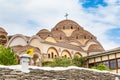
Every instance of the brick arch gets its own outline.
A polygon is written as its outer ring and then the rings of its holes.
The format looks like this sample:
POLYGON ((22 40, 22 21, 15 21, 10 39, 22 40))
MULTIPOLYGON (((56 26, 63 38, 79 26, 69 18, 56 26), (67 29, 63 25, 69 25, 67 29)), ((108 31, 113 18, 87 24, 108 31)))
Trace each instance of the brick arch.
POLYGON ((67 50, 63 50, 61 56, 62 57, 72 58, 72 57, 69 51, 67 50))
POLYGON ((34 65, 36 65, 36 62, 39 57, 39 55, 37 54, 33 54, 33 57, 34 65))
POLYGON ((47 51, 48 59, 52 59, 58 57, 59 57, 59 55, 57 49, 54 47, 49 47, 47 51))
POLYGON ((20 34, 17 34, 15 35, 8 41, 7 46, 12 46, 19 45, 23 45, 21 46, 27 45, 27 39, 24 35, 20 34), (22 44, 15 41, 18 41, 15 39, 19 39, 23 40, 19 42, 22 42, 22 44), (12 44, 13 43, 15 44, 12 44))
POLYGON ((86 41, 85 45, 87 45, 91 43, 95 43, 93 44, 100 43, 96 40, 89 40, 87 41, 86 41))
POLYGON ((33 39, 36 39, 41 42, 44 42, 44 40, 37 35, 32 36, 29 40, 29 45, 33 39))
POLYGON ((82 57, 81 53, 77 52, 73 55, 76 55, 80 57, 82 57))
POLYGON ((31 65, 38 66, 42 65, 41 64, 40 58, 41 60, 40 56, 42 56, 37 52, 35 52, 32 57, 31 65))

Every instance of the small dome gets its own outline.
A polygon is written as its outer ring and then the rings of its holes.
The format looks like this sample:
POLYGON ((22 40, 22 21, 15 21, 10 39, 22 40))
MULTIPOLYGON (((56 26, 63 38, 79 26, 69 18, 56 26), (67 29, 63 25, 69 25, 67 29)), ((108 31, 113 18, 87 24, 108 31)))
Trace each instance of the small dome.
POLYGON ((90 45, 88 49, 88 53, 95 52, 103 52, 104 50, 102 46, 98 44, 93 44, 91 45, 90 45))
POLYGON ((66 40, 66 34, 64 32, 60 31, 52 31, 52 33, 53 37, 57 40, 66 40))
POLYGON ((82 39, 96 39, 94 35, 93 35, 89 32, 83 29, 84 30, 80 29, 82 30, 77 30, 73 31, 72 36, 71 34, 71 38, 82 39))
POLYGON ((52 30, 56 30, 65 29, 83 29, 80 25, 75 22, 71 20, 63 20, 59 22, 52 30))
POLYGON ((43 33, 47 33, 51 32, 46 29, 44 29, 40 30, 37 34, 43 33))
POLYGON ((50 31, 47 30, 47 29, 43 29, 39 31, 36 35, 40 36, 42 39, 46 39, 47 37, 51 37, 52 36, 50 31))
POLYGON ((0 32, 3 32, 8 33, 5 31, 6 30, 1 27, 0 28, 0 32))

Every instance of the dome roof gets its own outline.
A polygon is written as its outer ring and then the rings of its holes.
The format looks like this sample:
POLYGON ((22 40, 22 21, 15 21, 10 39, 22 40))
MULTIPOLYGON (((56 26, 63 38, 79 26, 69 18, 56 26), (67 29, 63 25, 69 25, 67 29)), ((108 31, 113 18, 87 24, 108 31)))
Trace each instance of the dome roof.
POLYGON ((52 33, 53 37, 57 40, 66 40, 66 34, 64 32, 60 31, 52 31, 52 33))
POLYGON ((88 49, 88 53, 93 52, 103 52, 104 50, 102 46, 98 44, 93 44, 91 45, 90 45, 88 49))
POLYGON ((0 28, 0 32, 3 32, 8 33, 5 31, 6 30, 1 27, 0 28))
POLYGON ((71 20, 63 20, 59 22, 53 29, 54 30, 56 30, 59 29, 57 30, 62 29, 83 29, 80 25, 75 22, 71 20))
POLYGON ((81 30, 77 30, 73 31, 73 32, 71 36, 72 37, 76 38, 77 37, 79 39, 83 39, 81 38, 88 39, 96 39, 96 37, 89 32, 83 29, 81 30))
POLYGON ((42 39, 46 39, 48 37, 52 36, 50 31, 47 30, 47 29, 43 29, 39 31, 36 35, 40 36, 42 39))
POLYGON ((43 33, 47 33, 51 32, 46 29, 44 29, 40 30, 37 34, 43 33))

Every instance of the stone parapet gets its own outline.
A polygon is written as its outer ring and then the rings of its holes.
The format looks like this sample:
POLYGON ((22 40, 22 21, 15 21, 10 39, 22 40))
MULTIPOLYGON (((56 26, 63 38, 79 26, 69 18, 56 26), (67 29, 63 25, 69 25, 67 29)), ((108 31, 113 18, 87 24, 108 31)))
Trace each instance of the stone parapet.
POLYGON ((30 69, 30 72, 28 73, 24 73, 18 70, 13 69, 1 68, 0 69, 0 80, 115 80, 115 77, 118 77, 120 80, 120 75, 110 73, 106 72, 99 72, 87 70, 81 69, 76 69, 60 70, 46 70, 34 69, 30 69))

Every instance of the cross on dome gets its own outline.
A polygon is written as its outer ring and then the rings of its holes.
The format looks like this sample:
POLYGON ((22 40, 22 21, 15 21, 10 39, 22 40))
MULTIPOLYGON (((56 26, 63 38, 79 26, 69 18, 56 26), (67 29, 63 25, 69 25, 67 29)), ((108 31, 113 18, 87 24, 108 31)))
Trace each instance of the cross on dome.
POLYGON ((65 15, 65 16, 67 20, 69 14, 67 12, 65 15))

